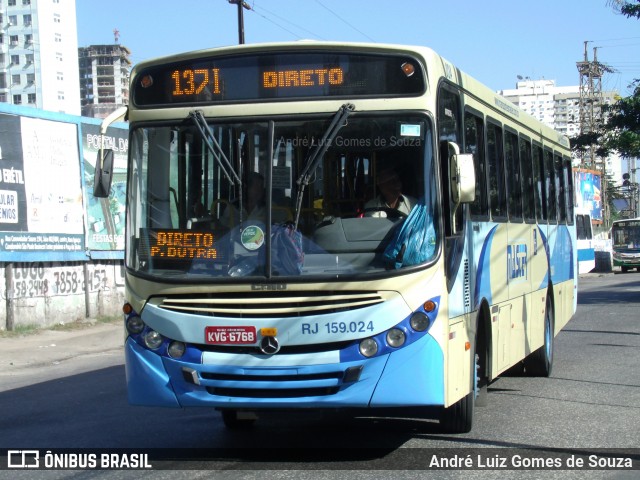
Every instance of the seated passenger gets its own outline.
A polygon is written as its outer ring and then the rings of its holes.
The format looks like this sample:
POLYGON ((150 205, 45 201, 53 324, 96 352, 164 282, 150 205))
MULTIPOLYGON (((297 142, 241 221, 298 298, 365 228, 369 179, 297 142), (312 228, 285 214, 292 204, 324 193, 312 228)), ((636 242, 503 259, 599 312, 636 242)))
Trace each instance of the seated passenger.
POLYGON ((402 183, 396 171, 392 168, 387 168, 380 171, 377 178, 377 185, 380 191, 380 195, 365 203, 365 216, 374 217, 387 217, 387 213, 383 209, 390 209, 395 210, 407 216, 417 202, 415 198, 402 193, 402 183))

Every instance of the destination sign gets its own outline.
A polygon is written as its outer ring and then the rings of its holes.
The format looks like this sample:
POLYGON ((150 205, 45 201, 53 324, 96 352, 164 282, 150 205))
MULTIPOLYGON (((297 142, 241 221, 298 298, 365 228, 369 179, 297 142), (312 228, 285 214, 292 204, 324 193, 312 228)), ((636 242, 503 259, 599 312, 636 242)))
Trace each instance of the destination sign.
POLYGON ((314 50, 276 53, 259 53, 230 56, 214 56, 152 66, 140 70, 135 76, 132 87, 132 102, 139 107, 145 107, 169 105, 201 105, 225 102, 254 101, 301 98, 354 97, 378 96, 383 97, 414 96, 422 94, 425 89, 424 73, 417 59, 405 55, 346 53, 342 51, 320 52, 314 50))
POLYGON ((165 231, 158 230, 151 238, 155 240, 150 246, 150 256, 153 257, 195 259, 195 258, 210 259, 214 259, 218 258, 218 252, 214 245, 214 237, 213 233, 197 232, 165 231))
POLYGON ((217 263, 227 261, 226 248, 221 248, 224 243, 220 240, 218 232, 212 231, 203 231, 168 229, 143 229, 142 256, 153 260, 154 265, 166 265, 166 261, 184 263, 199 260, 217 263))

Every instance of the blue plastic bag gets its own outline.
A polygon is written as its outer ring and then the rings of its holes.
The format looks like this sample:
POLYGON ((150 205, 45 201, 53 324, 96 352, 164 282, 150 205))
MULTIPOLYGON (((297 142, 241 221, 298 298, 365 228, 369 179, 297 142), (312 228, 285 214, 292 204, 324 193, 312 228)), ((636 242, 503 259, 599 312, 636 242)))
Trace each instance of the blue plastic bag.
POLYGON ((399 228, 397 228, 389 244, 385 249, 383 257, 393 268, 398 269, 404 266, 416 265, 425 262, 434 254, 436 242, 435 239, 435 232, 432 219, 425 205, 420 203, 415 206, 399 228))
POLYGON ((292 223, 288 223, 280 225, 274 225, 272 229, 271 243, 272 261, 273 272, 277 275, 298 275, 302 272, 304 261, 304 254, 301 233, 296 229, 292 223))

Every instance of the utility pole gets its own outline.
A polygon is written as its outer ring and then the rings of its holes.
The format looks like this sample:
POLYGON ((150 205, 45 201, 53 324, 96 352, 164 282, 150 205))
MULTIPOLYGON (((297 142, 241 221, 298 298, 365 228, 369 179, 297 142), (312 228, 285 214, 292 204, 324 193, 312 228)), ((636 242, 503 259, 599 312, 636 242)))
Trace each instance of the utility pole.
POLYGON ((239 44, 245 44, 244 37, 244 26, 243 9, 251 10, 251 6, 245 1, 241 0, 227 0, 231 4, 236 4, 238 7, 238 26, 239 44))

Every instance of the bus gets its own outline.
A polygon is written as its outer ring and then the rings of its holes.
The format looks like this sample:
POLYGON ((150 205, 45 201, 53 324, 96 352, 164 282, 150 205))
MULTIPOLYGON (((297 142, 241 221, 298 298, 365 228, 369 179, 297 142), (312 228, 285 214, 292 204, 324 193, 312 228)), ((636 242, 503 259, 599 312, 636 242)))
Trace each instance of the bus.
MULTIPOLYGON (((487 402, 487 385, 515 365, 533 377, 551 374, 555 337, 576 311, 577 263, 572 174, 568 140, 507 101, 428 48, 396 45, 293 42, 216 48, 142 62, 131 71, 130 106, 104 120, 101 131, 118 118, 129 122, 125 265, 127 301, 124 305, 126 376, 130 404, 172 407, 210 407, 219 411, 227 428, 247 427, 269 410, 343 411, 355 415, 386 415, 439 420, 442 431, 469 432, 476 406, 487 402), (390 200, 382 191, 396 191, 390 200)), ((105 147, 98 155, 94 194, 108 196, 114 153, 105 147)))
POLYGON ((591 216, 589 211, 585 209, 576 208, 575 213, 578 265, 578 274, 588 273, 595 269, 595 252, 591 216))
POLYGON ((622 272, 627 272, 630 268, 635 268, 640 272, 640 218, 631 219, 613 221, 611 231, 613 267, 620 267, 622 272))

